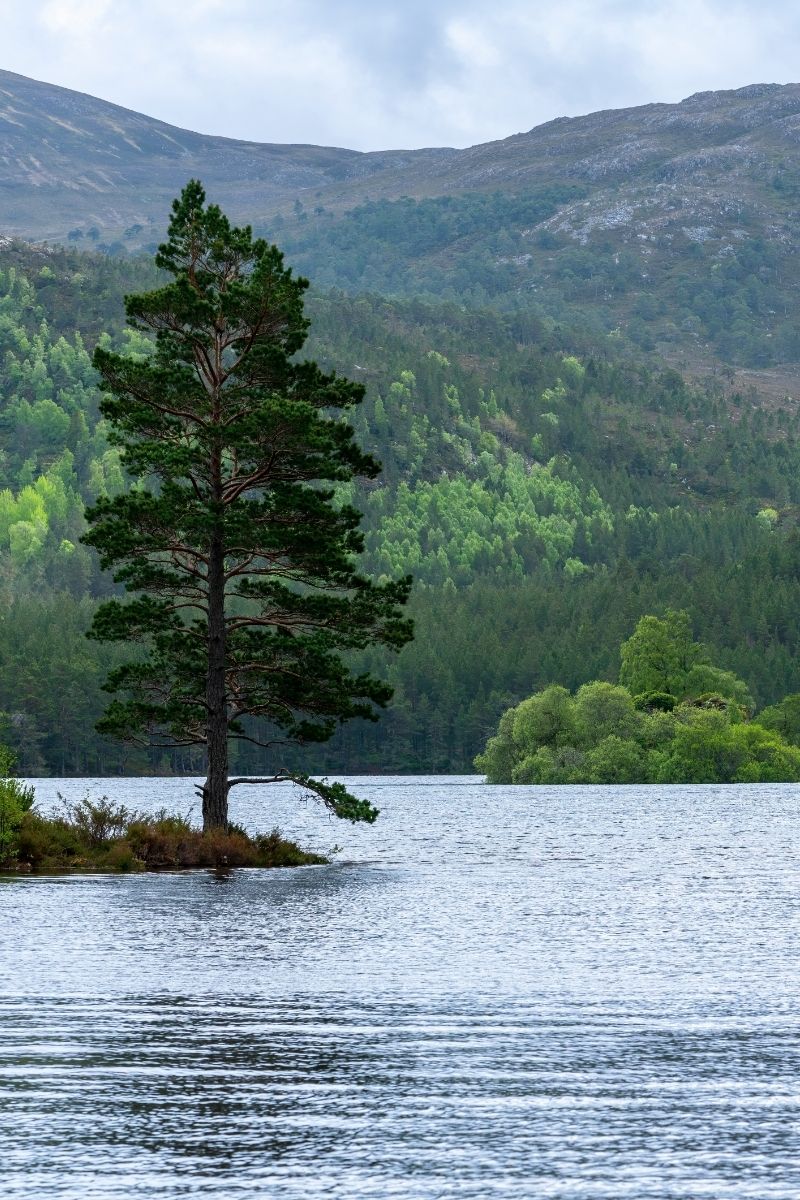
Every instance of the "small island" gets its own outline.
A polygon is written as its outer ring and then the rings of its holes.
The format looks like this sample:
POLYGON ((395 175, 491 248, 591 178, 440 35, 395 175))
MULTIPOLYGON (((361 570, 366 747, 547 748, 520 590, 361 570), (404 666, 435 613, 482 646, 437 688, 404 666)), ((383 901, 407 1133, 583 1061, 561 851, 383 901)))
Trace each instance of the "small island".
POLYGON ((34 789, 9 774, 14 761, 8 750, 0 746, 0 873, 20 875, 101 872, 119 873, 210 868, 218 871, 241 867, 274 868, 324 864, 330 861, 324 856, 304 850, 275 830, 267 834, 252 836, 238 825, 205 833, 184 817, 165 812, 149 815, 127 809, 104 796, 93 800, 89 795, 72 805, 63 800, 60 811, 50 816, 36 810, 34 789))
POLYGON ((621 665, 618 685, 607 681, 588 681, 573 695, 563 686, 552 685, 507 710, 501 717, 498 730, 474 762, 493 784, 675 784, 800 782, 800 696, 792 695, 753 716, 753 701, 746 683, 731 672, 713 664, 705 647, 693 639, 689 614, 668 609, 664 617, 643 616, 620 651, 621 665))

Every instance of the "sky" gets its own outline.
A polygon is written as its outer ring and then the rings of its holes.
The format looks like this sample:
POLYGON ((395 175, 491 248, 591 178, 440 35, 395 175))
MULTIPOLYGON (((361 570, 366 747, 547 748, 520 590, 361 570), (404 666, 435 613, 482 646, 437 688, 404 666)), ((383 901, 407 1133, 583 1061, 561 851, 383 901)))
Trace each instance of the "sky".
POLYGON ((553 118, 658 101, 673 102, 699 91, 763 82, 791 83, 800 79, 800 6, 793 0, 569 0, 237 0, 0 0, 0 67, 85 92, 195 131, 261 141, 327 144, 363 150, 442 145, 465 146, 524 131, 553 118))

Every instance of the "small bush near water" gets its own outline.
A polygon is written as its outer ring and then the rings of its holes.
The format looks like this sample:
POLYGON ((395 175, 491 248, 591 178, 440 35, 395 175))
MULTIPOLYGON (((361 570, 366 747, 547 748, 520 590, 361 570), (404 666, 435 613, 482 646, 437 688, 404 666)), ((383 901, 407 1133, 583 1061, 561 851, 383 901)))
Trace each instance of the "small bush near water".
POLYGON ((63 801, 60 813, 47 818, 33 808, 33 792, 13 779, 0 779, 0 869, 18 873, 54 873, 68 871, 97 871, 120 872, 171 870, 192 868, 283 867, 326 863, 325 857, 304 851, 293 842, 283 839, 278 831, 253 837, 237 826, 207 834, 191 826, 187 819, 162 812, 152 817, 128 810, 104 797, 94 801, 88 797, 72 805, 63 801), (11 796, 12 791, 22 793, 22 797, 11 796))

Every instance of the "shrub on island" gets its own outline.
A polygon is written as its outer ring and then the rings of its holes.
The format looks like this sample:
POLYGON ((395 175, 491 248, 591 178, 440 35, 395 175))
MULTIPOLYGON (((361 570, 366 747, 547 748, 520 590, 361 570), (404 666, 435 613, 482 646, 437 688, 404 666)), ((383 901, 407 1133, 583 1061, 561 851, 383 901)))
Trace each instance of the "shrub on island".
POLYGON ((7 748, 0 746, 0 864, 13 857, 17 849, 18 831, 26 819, 34 801, 34 790, 10 776, 13 765, 13 756, 7 748))
POLYGON ((106 796, 94 801, 87 797, 72 806, 62 802, 61 812, 47 817, 34 809, 32 789, 24 789, 28 807, 3 805, 3 786, 10 784, 21 787, 17 780, 0 779, 0 869, 14 873, 109 872, 160 871, 195 868, 284 867, 327 863, 326 857, 304 851, 293 842, 283 838, 278 831, 253 837, 237 825, 205 834, 184 818, 162 812, 151 817, 111 803, 106 796), (5 826, 1 814, 8 813, 5 826))

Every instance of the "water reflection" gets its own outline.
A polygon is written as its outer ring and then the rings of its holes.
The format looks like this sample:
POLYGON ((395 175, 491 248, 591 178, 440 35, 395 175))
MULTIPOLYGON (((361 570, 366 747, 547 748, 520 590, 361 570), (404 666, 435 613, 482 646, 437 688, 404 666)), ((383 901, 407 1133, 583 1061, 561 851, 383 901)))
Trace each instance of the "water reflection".
MULTIPOLYGON (((644 789, 491 789, 403 783, 381 791, 382 822, 373 831, 335 829, 347 857, 331 868, 110 878, 26 879, 0 889, 0 1108, 3 1120, 2 1195, 18 1200, 51 1197, 147 1200, 158 1197, 555 1197, 582 1200, 797 1197, 800 1193, 796 804, 794 788, 673 789, 666 798, 644 789)), ((293 809, 287 796, 279 824, 306 842, 319 813, 293 809)))

